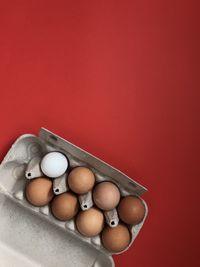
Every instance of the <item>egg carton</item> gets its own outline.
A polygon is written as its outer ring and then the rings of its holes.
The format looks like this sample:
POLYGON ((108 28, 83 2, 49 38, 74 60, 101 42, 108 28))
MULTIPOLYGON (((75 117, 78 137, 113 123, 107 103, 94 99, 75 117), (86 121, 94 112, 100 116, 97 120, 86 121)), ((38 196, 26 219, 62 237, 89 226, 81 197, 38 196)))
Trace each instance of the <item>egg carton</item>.
MULTIPOLYGON (((118 185, 122 196, 133 195, 140 196, 148 190, 118 170, 78 147, 46 129, 41 128, 38 136, 30 134, 25 134, 17 139, 1 163, 0 168, 0 262, 0 267, 13 267, 17 266, 26 267, 32 266, 39 267, 67 267, 114 267, 115 265, 112 257, 112 253, 104 248, 101 242, 100 236, 89 238, 80 235, 76 228, 74 220, 63 222, 58 220, 51 214, 49 205, 41 207, 36 207, 30 204, 25 198, 24 191, 27 181, 25 177, 25 172, 31 159, 36 158, 40 158, 50 151, 59 151, 65 154, 69 160, 70 168, 78 166, 85 166, 90 168, 95 174, 97 182, 106 181, 111 181, 118 185)), ((134 241, 145 221, 148 211, 146 203, 142 200, 145 206, 146 211, 145 216, 142 222, 135 226, 130 226, 131 240, 130 246, 134 241)))

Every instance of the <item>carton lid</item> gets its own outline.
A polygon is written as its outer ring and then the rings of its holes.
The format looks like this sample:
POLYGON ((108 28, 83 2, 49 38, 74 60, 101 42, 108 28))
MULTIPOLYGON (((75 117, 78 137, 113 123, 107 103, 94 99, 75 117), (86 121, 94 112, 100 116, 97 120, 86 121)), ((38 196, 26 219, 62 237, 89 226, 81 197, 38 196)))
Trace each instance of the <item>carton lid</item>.
POLYGON ((107 267, 114 266, 112 258, 108 257, 91 247, 86 245, 75 237, 69 232, 67 232, 53 224, 45 220, 39 215, 34 213, 20 205, 13 199, 8 197, 0 192, 0 250, 1 266, 8 267, 12 266, 29 267, 53 267, 57 266, 62 267, 78 267, 76 266, 84 267, 89 266, 107 267))

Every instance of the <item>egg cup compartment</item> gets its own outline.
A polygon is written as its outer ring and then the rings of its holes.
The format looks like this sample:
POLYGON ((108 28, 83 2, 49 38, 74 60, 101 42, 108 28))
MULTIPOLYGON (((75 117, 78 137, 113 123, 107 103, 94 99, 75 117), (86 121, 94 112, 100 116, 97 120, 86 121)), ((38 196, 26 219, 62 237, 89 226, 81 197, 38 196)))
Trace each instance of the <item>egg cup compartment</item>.
MULTIPOLYGON (((31 159, 36 158, 40 158, 48 152, 55 151, 59 151, 66 155, 69 160, 70 167, 69 170, 77 166, 85 166, 91 169, 94 173, 96 177, 96 182, 109 181, 114 182, 119 188, 122 196, 133 195, 140 197, 146 190, 145 188, 121 172, 67 141, 42 127, 38 137, 33 135, 25 134, 18 138, 9 151, 0 166, 0 199, 4 199, 0 203, 3 208, 0 213, 7 214, 4 216, 8 219, 8 214, 13 211, 14 217, 18 218, 21 212, 20 218, 21 222, 17 222, 13 230, 6 227, 6 221, 2 224, 0 220, 0 228, 5 227, 4 231, 11 235, 15 236, 15 231, 24 225, 26 232, 24 232, 24 237, 16 235, 14 239, 16 243, 19 242, 21 250, 20 253, 24 255, 26 250, 31 250, 31 242, 32 238, 38 239, 38 244, 35 248, 34 254, 31 260, 35 262, 39 259, 43 263, 36 265, 21 265, 24 266, 46 266, 50 267, 61 266, 81 266, 101 267, 114 266, 111 254, 120 254, 108 251, 102 246, 100 236, 89 238, 82 236, 77 230, 75 224, 74 219, 64 222, 58 220, 51 214, 49 205, 41 207, 36 207, 30 204, 26 199, 24 195, 24 190, 28 176, 25 177, 25 171, 31 159), (37 232, 39 231, 42 236, 44 231, 46 238, 53 243, 56 238, 56 247, 54 243, 45 246, 37 232), (63 244, 69 249, 61 257, 60 252, 64 250, 63 247, 57 252, 57 245, 59 248, 63 244), (37 229, 32 226, 36 221, 40 221, 37 225, 37 229), (23 248, 25 245, 24 241, 29 242, 26 249, 23 248), (55 257, 59 255, 57 262, 55 266, 55 257), (49 228, 53 228, 49 233, 45 230, 49 228), (30 231, 28 230, 27 223, 30 224, 30 231), (41 254, 41 249, 44 249, 44 255, 41 254), (19 210, 19 214, 15 212, 19 210)), ((138 234, 142 226, 147 215, 148 209, 146 203, 142 200, 145 206, 146 211, 145 216, 142 222, 135 226, 129 226, 131 238, 130 246, 138 234)), ((57 186, 61 190, 65 190, 62 178, 54 182, 54 190, 57 186)), ((3 241, 0 234, 0 246, 2 243, 8 243, 8 248, 13 246, 6 235, 3 241)), ((31 257, 31 251, 25 253, 31 257)))

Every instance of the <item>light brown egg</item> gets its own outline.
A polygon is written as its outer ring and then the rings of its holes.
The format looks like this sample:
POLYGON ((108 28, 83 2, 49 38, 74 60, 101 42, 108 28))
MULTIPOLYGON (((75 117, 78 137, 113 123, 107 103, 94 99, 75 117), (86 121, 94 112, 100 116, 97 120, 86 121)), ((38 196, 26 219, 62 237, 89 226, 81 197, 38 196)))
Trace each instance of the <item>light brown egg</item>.
POLYGON ((76 193, 79 194, 84 194, 90 191, 93 187, 95 183, 95 177, 93 173, 89 168, 83 167, 75 167, 70 173, 68 177, 68 184, 71 190, 76 193))
POLYGON ((37 206, 42 206, 46 205, 50 202, 53 197, 53 187, 52 180, 49 179, 44 177, 40 177, 32 180, 28 183, 25 189, 25 194, 27 199, 32 205, 37 206))
POLYGON ((102 232, 101 237, 103 245, 106 249, 112 252, 118 252, 122 251, 127 248, 130 242, 130 234, 128 229, 125 225, 121 224, 118 224, 116 227, 112 228, 108 226, 105 227, 102 232))
POLYGON ((54 198, 51 204, 51 210, 54 216, 58 219, 62 221, 70 220, 71 219, 77 214, 79 207, 78 199, 77 198, 75 194, 68 192, 67 192, 59 195, 54 198))
POLYGON ((95 208, 91 208, 85 211, 81 211, 78 215, 76 221, 76 225, 79 232, 83 235, 87 237, 92 237, 97 235, 102 231, 104 224, 104 218, 103 213, 99 210, 95 208))
POLYGON ((93 193, 93 199, 97 207, 103 210, 107 210, 106 211, 114 209, 118 204, 120 200, 120 192, 118 188, 114 183, 110 182, 101 182, 95 186, 93 193))
POLYGON ((145 215, 145 207, 143 203, 138 197, 132 196, 123 197, 119 204, 118 209, 118 214, 121 220, 126 223, 129 224, 135 225, 141 222, 143 219, 145 215))

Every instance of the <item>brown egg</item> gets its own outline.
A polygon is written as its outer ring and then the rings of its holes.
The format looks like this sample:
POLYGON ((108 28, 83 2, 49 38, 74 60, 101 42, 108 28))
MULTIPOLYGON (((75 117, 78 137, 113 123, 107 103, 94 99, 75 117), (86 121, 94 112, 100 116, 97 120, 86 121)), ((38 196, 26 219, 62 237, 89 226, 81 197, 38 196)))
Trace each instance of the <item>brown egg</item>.
POLYGON ((143 219, 145 215, 145 207, 143 203, 138 197, 132 196, 123 197, 119 204, 118 209, 118 214, 121 220, 126 223, 129 224, 135 225, 141 222, 143 219))
POLYGON ((110 182, 102 182, 98 184, 97 184, 93 192, 93 199, 97 207, 103 210, 111 210, 115 208, 118 204, 120 200, 120 192, 118 188, 114 183, 110 182))
POLYGON ((79 232, 83 235, 87 237, 92 237, 97 235, 102 231, 104 224, 104 218, 103 213, 99 210, 95 208, 91 208, 85 211, 81 211, 78 215, 76 221, 76 225, 79 232))
POLYGON ((36 206, 42 206, 46 205, 50 202, 53 197, 53 189, 52 180, 49 179, 44 177, 40 177, 32 180, 28 183, 25 189, 25 192, 27 200, 33 205, 36 206))
POLYGON ((76 193, 79 194, 84 194, 90 191, 93 187, 95 183, 95 177, 92 171, 89 169, 85 167, 75 167, 70 173, 68 177, 68 184, 71 190, 76 193))
POLYGON ((114 252, 118 252, 122 251, 127 248, 130 242, 130 234, 128 229, 125 225, 121 224, 118 224, 116 227, 112 228, 108 226, 106 226, 102 232, 101 236, 103 245, 107 250, 114 252))
POLYGON ((67 192, 59 195, 54 198, 51 204, 51 210, 54 216, 58 219, 62 221, 70 220, 72 218, 77 214, 79 207, 78 200, 75 194, 68 192, 67 192))

